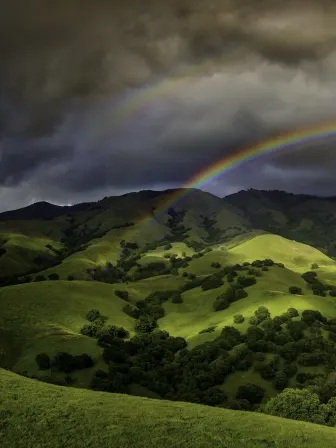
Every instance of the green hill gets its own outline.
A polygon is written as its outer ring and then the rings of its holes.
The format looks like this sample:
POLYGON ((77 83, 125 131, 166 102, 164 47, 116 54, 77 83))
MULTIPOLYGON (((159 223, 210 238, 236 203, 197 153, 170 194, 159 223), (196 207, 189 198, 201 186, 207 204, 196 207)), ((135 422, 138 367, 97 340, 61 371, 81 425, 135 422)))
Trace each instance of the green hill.
MULTIPOLYGON (((116 438, 120 446, 140 446, 146 442, 145 427, 152 436, 153 446, 166 446, 166 436, 178 446, 239 446, 251 437, 255 447, 299 446, 315 446, 313 436, 302 439, 300 423, 279 420, 257 413, 238 413, 231 409, 255 411, 287 387, 314 391, 323 405, 336 395, 336 262, 333 257, 335 200, 297 196, 279 192, 258 192, 252 190, 222 199, 196 189, 168 209, 159 213, 161 205, 174 191, 133 193, 69 207, 60 207, 42 203, 0 215, 0 366, 30 378, 26 378, 2 371, 0 376, 14 387, 14 383, 42 395, 49 388, 59 394, 60 408, 70 415, 62 400, 73 400, 69 431, 76 426, 77 419, 97 418, 97 425, 107 412, 110 427, 98 434, 92 432, 83 446, 94 446, 110 437, 116 438), (242 387, 251 384, 259 390, 259 398, 239 395, 242 387), (101 397, 101 415, 94 417, 95 405, 83 406, 86 401, 93 403, 94 397, 101 397), (150 420, 156 411, 165 429, 162 433, 150 420), (227 408, 217 409, 181 403, 183 401, 227 408), (127 432, 133 421, 139 435, 132 436, 127 432), (47 383, 73 385, 76 389, 58 388, 47 383), (238 414, 243 425, 229 429, 238 414), (262 427, 263 437, 253 430, 258 421, 262 427), (127 395, 166 399, 153 401, 132 397, 127 395), (286 428, 275 440, 276 427, 286 428), (144 428, 142 432, 136 421, 141 415, 144 428), (180 417, 173 419, 173 409, 179 409, 180 417), (200 414, 204 419, 191 431, 200 414), (181 432, 181 425, 187 425, 187 432, 181 432), (191 416, 183 419, 182 412, 191 416)), ((35 419, 29 408, 2 429, 0 420, 0 436, 22 418, 35 419)), ((34 445, 45 429, 44 423, 24 446, 34 445)), ((55 446, 63 444, 62 434, 56 437, 57 427, 49 426, 55 446)), ((81 426, 75 443, 81 444, 85 430, 81 426)), ((9 436, 20 443, 20 428, 9 436)), ((41 398, 45 414, 52 412, 41 398)), ((319 427, 320 434, 329 434, 329 429, 319 427)))
POLYGON ((112 446, 117 448, 130 447, 196 447, 259 448, 273 447, 300 448, 318 448, 322 446, 335 447, 335 429, 312 424, 263 415, 215 408, 185 403, 164 401, 89 391, 46 384, 22 377, 0 369, 0 423, 0 443, 7 448, 25 448, 66 446, 77 447, 99 447, 112 446))

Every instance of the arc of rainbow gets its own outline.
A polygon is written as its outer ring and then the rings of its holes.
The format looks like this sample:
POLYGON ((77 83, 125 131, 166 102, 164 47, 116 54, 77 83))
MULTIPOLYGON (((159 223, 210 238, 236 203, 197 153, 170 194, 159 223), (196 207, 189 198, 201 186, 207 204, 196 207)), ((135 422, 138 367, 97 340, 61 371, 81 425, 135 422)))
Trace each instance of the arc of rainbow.
MULTIPOLYGON (((336 121, 330 123, 312 127, 296 129, 284 134, 279 135, 257 144, 221 158, 195 174, 181 187, 182 191, 178 191, 158 205, 155 210, 155 217, 164 213, 175 204, 182 199, 192 193, 191 189, 199 189, 209 183, 226 173, 240 166, 264 156, 286 150, 292 149, 296 146, 330 138, 336 136, 336 121)), ((151 223, 155 219, 151 214, 145 216, 141 221, 141 225, 145 225, 151 223)))

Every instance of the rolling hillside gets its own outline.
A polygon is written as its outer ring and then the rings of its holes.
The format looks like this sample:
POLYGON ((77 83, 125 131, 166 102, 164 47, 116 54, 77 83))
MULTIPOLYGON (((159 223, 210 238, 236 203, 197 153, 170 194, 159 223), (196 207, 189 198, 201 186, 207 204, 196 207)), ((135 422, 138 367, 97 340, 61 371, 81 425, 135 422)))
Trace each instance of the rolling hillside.
POLYGON ((288 420, 275 417, 177 402, 171 402, 89 391, 46 384, 22 377, 0 369, 0 413, 1 417, 0 436, 0 443, 7 448, 33 448, 40 446, 46 448, 58 446, 85 447, 94 447, 110 446, 111 440, 115 448, 124 448, 132 446, 139 448, 150 446, 154 448, 203 447, 239 448, 244 445, 250 448, 282 447, 291 448, 318 448, 322 446, 335 447, 335 429, 307 423, 288 420))
MULTIPOLYGON (((111 436, 119 438, 119 446, 128 446, 122 435, 123 422, 137 420, 139 414, 128 409, 137 406, 149 413, 142 423, 151 418, 150 406, 157 407, 163 425, 168 426, 174 407, 191 414, 190 421, 206 409, 205 426, 222 419, 228 429, 237 410, 256 411, 287 387, 298 389, 314 388, 322 407, 336 395, 336 381, 330 380, 336 365, 336 262, 332 255, 334 233, 331 227, 334 201, 308 197, 297 197, 280 192, 242 192, 224 199, 196 190, 162 213, 155 211, 172 192, 140 192, 71 207, 60 207, 42 203, 0 215, 0 368, 10 369, 21 377, 1 370, 1 377, 9 384, 27 384, 39 394, 47 388, 59 395, 59 407, 65 399, 74 400, 72 411, 74 426, 78 415, 90 415, 82 403, 102 396, 106 414, 115 406, 119 410, 110 415, 111 427, 100 435, 90 433, 92 447, 111 436), (180 403, 189 401, 228 409, 199 408, 195 405, 180 403), (242 391, 246 385, 259 393, 257 398, 242 391), (127 395, 165 399, 152 401, 127 395), (74 387, 61 388, 45 382, 74 387)), ((234 430, 226 440, 222 429, 209 430, 199 424, 195 433, 185 432, 189 446, 231 446, 237 446, 249 437, 259 437, 253 430, 253 419, 263 421, 265 436, 248 447, 294 446, 293 430, 297 437, 297 446, 315 446, 314 436, 302 440, 298 422, 278 422, 272 417, 250 412, 238 414, 245 428, 234 430), (287 428, 273 446, 269 435, 276 432, 277 423, 287 428)), ((0 428, 0 438, 7 430, 13 447, 20 434, 15 432, 14 421, 26 418, 15 410, 12 423, 0 428)), ((160 431, 151 426, 153 433, 153 446, 165 446, 166 439, 160 439, 160 431)), ((181 446, 178 437, 180 419, 171 424, 171 434, 176 434, 176 446, 181 446)), ((146 440, 139 428, 136 439, 127 439, 141 446, 146 440)), ((33 446, 43 426, 26 440, 33 446)), ((331 411, 322 418, 324 424, 332 425, 331 411)), ((315 429, 328 438, 329 428, 315 429)), ((79 432, 79 444, 84 433, 79 432)))

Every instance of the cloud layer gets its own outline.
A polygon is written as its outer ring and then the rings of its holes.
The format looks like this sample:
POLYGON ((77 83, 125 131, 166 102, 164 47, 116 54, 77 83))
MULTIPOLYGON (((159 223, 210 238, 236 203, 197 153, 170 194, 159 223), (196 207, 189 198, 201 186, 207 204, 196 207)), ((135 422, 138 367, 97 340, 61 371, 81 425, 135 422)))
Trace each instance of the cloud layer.
MULTIPOLYGON (((153 1, 62 0, 58 2, 11 0, 2 10, 0 21, 0 187, 0 209, 14 208, 41 199, 64 203, 91 199, 133 190, 181 185, 196 173, 215 161, 233 152, 279 133, 284 133, 301 126, 313 126, 334 119, 336 112, 336 5, 327 0, 321 2, 223 1, 153 1)), ((223 176, 205 187, 216 194, 224 195, 242 188, 275 188, 320 194, 335 194, 336 182, 332 171, 336 161, 333 139, 258 160, 223 176)))

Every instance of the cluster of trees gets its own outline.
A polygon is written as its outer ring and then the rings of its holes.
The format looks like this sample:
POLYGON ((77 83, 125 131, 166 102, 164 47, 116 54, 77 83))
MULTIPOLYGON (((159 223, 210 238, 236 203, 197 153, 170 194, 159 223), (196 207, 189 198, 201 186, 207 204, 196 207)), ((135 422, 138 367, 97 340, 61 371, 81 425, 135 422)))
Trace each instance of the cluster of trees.
POLYGON ((217 222, 215 219, 213 219, 206 217, 201 216, 203 219, 202 223, 204 227, 208 234, 207 238, 206 239, 207 243, 213 243, 217 242, 220 238, 221 234, 221 230, 220 229, 215 227, 215 226, 217 222))
POLYGON ((92 280, 107 283, 120 283, 126 281, 126 277, 124 271, 120 268, 116 266, 109 262, 107 262, 105 266, 100 266, 96 268, 87 270, 91 276, 92 280))
POLYGON ((226 309, 230 306, 230 304, 239 300, 247 297, 248 293, 238 284, 232 284, 225 292, 216 297, 215 302, 214 300, 213 307, 214 311, 218 311, 226 309))
POLYGON ((152 262, 147 264, 139 265, 138 264, 137 269, 132 276, 132 280, 134 280, 134 281, 143 279, 155 276, 170 274, 171 270, 172 269, 163 262, 152 262))
POLYGON ((312 289, 314 295, 325 297, 328 290, 330 296, 335 297, 336 295, 336 288, 335 286, 323 284, 317 277, 317 273, 314 271, 309 271, 302 274, 302 278, 306 281, 307 286, 311 289, 312 289))
MULTIPOLYGON (((280 316, 271 317, 268 308, 260 306, 248 322, 252 324, 244 335, 233 327, 225 327, 218 338, 189 350, 185 349, 186 343, 182 338, 172 338, 165 332, 157 331, 153 325, 149 332, 140 330, 137 336, 128 341, 121 341, 121 338, 111 338, 109 346, 104 353, 104 360, 110 365, 109 372, 98 373, 93 380, 93 388, 118 392, 127 392, 129 384, 136 382, 170 400, 181 400, 239 409, 252 410, 261 402, 264 392, 262 388, 252 384, 245 385, 239 389, 234 400, 230 399, 217 387, 224 382, 227 375, 235 371, 246 370, 253 366, 262 378, 273 382, 274 386, 280 391, 286 388, 290 379, 296 375, 296 387, 301 388, 320 384, 321 397, 329 399, 336 395, 336 374, 332 385, 327 387, 318 375, 297 372, 297 365, 310 366, 321 364, 330 369, 336 361, 336 348, 332 340, 325 340, 321 333, 323 329, 336 336, 336 319, 329 320, 316 310, 304 310, 300 320, 292 320, 300 316, 296 309, 290 308, 280 316), (172 345, 178 339, 183 349, 167 350, 167 339, 172 345), (309 329, 309 337, 303 333, 309 329), (267 352, 273 356, 266 357, 267 352)), ((216 328, 210 327, 199 333, 213 332, 216 328)), ((245 317, 237 315, 234 322, 241 322, 245 317)))
POLYGON ((268 401, 265 405, 260 408, 260 411, 264 413, 290 419, 305 421, 334 427, 336 424, 336 397, 331 397, 327 403, 321 403, 318 394, 306 389, 293 389, 287 388, 275 397, 268 401))
MULTIPOLYGON (((225 326, 217 338, 189 350, 183 338, 170 336, 168 332, 157 330, 157 320, 165 314, 161 304, 169 299, 176 300, 181 293, 177 291, 153 292, 143 300, 136 303, 136 308, 127 302, 124 306, 137 311, 135 327, 137 334, 131 338, 125 329, 114 326, 106 326, 106 318, 96 309, 90 310, 85 317, 90 323, 82 333, 97 338, 97 344, 104 348, 103 359, 107 365, 107 369, 97 371, 92 379, 91 387, 96 390, 127 393, 131 384, 136 383, 156 393, 163 399, 185 401, 242 410, 257 410, 275 415, 328 424, 333 423, 336 392, 336 374, 331 373, 336 361, 336 319, 328 319, 317 310, 304 310, 300 316, 296 308, 289 308, 283 315, 272 317, 267 307, 260 306, 249 320, 250 325, 244 335, 235 327, 225 326), (220 387, 225 382, 225 378, 234 372, 247 370, 252 368, 263 378, 272 382, 276 389, 284 392, 260 407, 265 391, 258 385, 249 383, 240 386, 234 398, 229 398, 220 387), (327 374, 316 374, 297 371, 299 366, 325 365, 327 374), (305 413, 303 403, 309 405, 313 398, 317 412, 305 413), (296 392, 288 391, 288 383, 296 374, 296 392), (328 331, 328 339, 323 337, 322 330, 328 331), (316 421, 316 415, 325 415, 322 419, 316 421), (313 396, 307 394, 307 386, 313 396)), ((43 352, 35 357, 40 369, 54 368, 67 373, 77 369, 91 367, 94 363, 87 354, 75 356, 60 352, 52 361, 43 352)), ((246 319, 241 315, 234 315, 234 323, 241 323, 246 319)), ((209 327, 199 333, 213 332, 216 327, 209 327)), ((116 291, 117 295, 127 298, 124 291, 116 291)))
POLYGON ((171 235, 166 236, 167 240, 179 242, 186 240, 188 236, 187 232, 192 229, 187 228, 183 225, 183 221, 186 213, 185 211, 177 211, 173 208, 170 208, 168 211, 169 218, 167 224, 171 231, 171 235))
MULTIPOLYGON (((247 370, 252 367, 265 379, 272 381, 275 387, 280 391, 287 387, 289 379, 297 373, 296 363, 286 359, 280 362, 282 350, 286 343, 286 338, 281 339, 282 328, 278 318, 271 319, 267 308, 261 307, 254 313, 260 316, 264 325, 264 330, 256 325, 251 325, 245 335, 235 328, 230 326, 224 327, 220 335, 214 341, 205 343, 189 351, 186 347, 186 341, 182 338, 174 338, 164 331, 155 330, 150 333, 141 333, 127 341, 118 338, 110 339, 109 344, 104 350, 103 359, 109 366, 106 372, 98 371, 92 381, 92 389, 128 393, 130 384, 137 383, 156 393, 163 398, 171 400, 179 400, 237 409, 252 410, 257 409, 264 396, 264 389, 254 384, 247 384, 240 386, 234 399, 229 399, 219 387, 232 372, 247 370), (272 330, 277 343, 271 347, 258 343, 268 339, 272 330), (266 357, 268 352, 272 353, 272 358, 266 357)), ((297 316, 297 311, 290 308, 287 312, 287 324, 293 315, 297 316)), ((304 339, 305 345, 300 342, 302 351, 313 348, 313 342, 309 346, 304 339)), ((296 380, 304 381, 308 378, 299 373, 296 380)), ((214 326, 200 332, 202 333, 214 331, 214 326)), ((336 377, 333 392, 336 396, 336 377)), ((302 383, 297 383, 298 387, 303 387, 302 383)))
POLYGON ((96 309, 92 309, 87 313, 86 318, 90 323, 83 326, 80 331, 84 335, 98 340, 98 344, 102 345, 106 338, 115 337, 121 338, 125 338, 129 336, 129 332, 122 327, 118 327, 113 325, 106 325, 108 318, 104 316, 96 309))
POLYGON ((40 370, 45 370, 54 369, 60 372, 70 373, 74 371, 89 368, 93 366, 94 364, 91 356, 85 353, 78 355, 73 355, 69 353, 65 352, 61 352, 56 354, 54 358, 50 359, 49 355, 45 353, 41 353, 36 356, 35 360, 40 370))
POLYGON ((171 290, 169 291, 158 291, 151 293, 143 300, 137 301, 135 306, 128 303, 123 307, 123 311, 131 317, 136 319, 135 326, 135 331, 138 333, 151 333, 157 326, 157 320, 161 318, 166 314, 162 304, 168 300, 171 299, 173 303, 182 303, 183 301, 180 290, 171 290))

